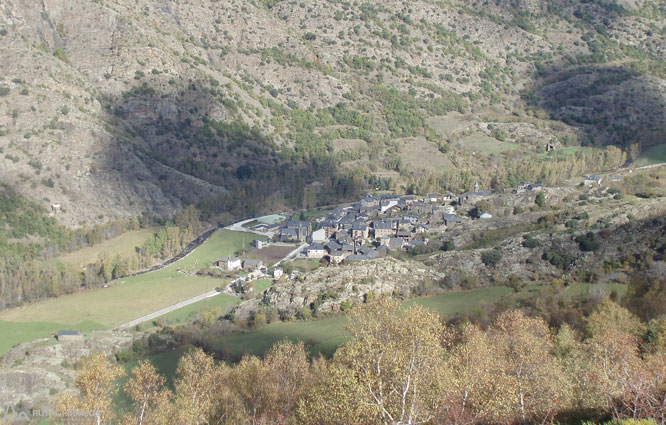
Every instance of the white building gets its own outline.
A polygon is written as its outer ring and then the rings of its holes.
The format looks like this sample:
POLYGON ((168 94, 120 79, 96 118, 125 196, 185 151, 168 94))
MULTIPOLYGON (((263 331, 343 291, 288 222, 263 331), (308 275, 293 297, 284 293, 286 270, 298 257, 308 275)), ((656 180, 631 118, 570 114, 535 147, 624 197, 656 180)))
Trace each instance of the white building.
POLYGON ((283 269, 279 268, 275 268, 273 272, 273 278, 278 279, 283 275, 283 269))
POLYGON ((390 200, 386 205, 382 205, 380 210, 382 214, 386 212, 388 210, 398 205, 398 200, 390 200))
POLYGON ((261 239, 257 239, 253 241, 253 245, 258 249, 261 249, 267 246, 268 246, 269 242, 266 240, 261 239))
POLYGON ((307 258, 321 259, 326 253, 325 248, 323 245, 317 244, 313 244, 306 248, 306 254, 307 258))
POLYGON ((242 265, 241 259, 237 257, 227 256, 221 258, 218 262, 219 267, 228 271, 232 271, 240 269, 242 265))
POLYGON ((326 235, 326 230, 325 228, 321 228, 312 232, 312 242, 319 243, 326 242, 328 239, 326 235))

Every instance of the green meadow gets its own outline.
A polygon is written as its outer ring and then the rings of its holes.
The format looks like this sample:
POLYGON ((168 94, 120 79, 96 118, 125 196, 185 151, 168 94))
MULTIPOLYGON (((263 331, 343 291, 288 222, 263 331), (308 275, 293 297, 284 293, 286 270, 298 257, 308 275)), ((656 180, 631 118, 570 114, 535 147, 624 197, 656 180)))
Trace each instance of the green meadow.
MULTIPOLYGON (((101 288, 45 300, 9 310, 0 313, 0 355, 16 344, 42 337, 46 337, 60 329, 73 329, 84 331, 108 329, 179 302, 214 289, 225 284, 224 280, 214 278, 193 276, 188 273, 209 266, 222 256, 233 254, 249 244, 254 238, 245 233, 221 230, 211 236, 207 241, 184 258, 162 269, 141 275, 114 280, 108 288, 101 288)), ((232 305, 237 299, 219 294, 211 303, 219 303, 222 308, 232 305)), ((189 314, 200 306, 187 306, 191 310, 179 314, 189 314)))

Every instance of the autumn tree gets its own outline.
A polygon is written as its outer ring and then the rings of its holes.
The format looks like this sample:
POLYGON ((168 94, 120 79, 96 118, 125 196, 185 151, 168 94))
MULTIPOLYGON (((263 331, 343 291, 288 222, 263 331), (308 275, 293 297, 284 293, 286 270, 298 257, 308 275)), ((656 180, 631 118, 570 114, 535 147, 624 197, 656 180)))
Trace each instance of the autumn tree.
MULTIPOLYGON (((428 423, 438 417, 445 405, 442 401, 447 376, 445 364, 445 352, 442 346, 443 331, 438 315, 419 306, 414 306, 402 311, 397 300, 383 298, 375 302, 353 310, 349 316, 348 330, 352 339, 336 352, 331 370, 331 377, 327 385, 335 391, 326 391, 326 399, 310 400, 310 407, 315 408, 321 404, 327 404, 345 412, 351 420, 367 423, 414 424, 428 423)), ((307 403, 302 408, 309 408, 307 403)))
POLYGON ((507 388, 503 389, 503 401, 507 406, 506 422, 516 421, 521 423, 534 422, 545 422, 561 409, 566 408, 570 398, 570 384, 566 378, 561 363, 553 355, 555 347, 548 327, 542 319, 529 317, 517 309, 503 313, 489 331, 491 340, 498 352, 506 382, 507 388))
POLYGON ((645 325, 633 314, 613 301, 607 300, 599 304, 593 313, 588 318, 586 327, 589 335, 592 336, 603 334, 611 329, 634 336, 642 335, 646 330, 645 325))
POLYGON ((272 346, 263 361, 266 372, 263 381, 269 404, 268 412, 274 421, 283 423, 292 415, 298 400, 306 389, 306 385, 309 375, 309 365, 303 342, 295 344, 287 340, 283 340, 272 346))
POLYGON ((210 423, 210 418, 214 411, 216 387, 221 374, 221 368, 217 367, 212 357, 205 353, 200 349, 195 349, 183 356, 180 360, 176 371, 178 378, 175 383, 174 414, 172 421, 185 425, 197 425, 210 423))
POLYGON ((165 422, 168 415, 169 405, 171 396, 170 392, 164 389, 165 378, 158 374, 154 366, 148 360, 140 361, 138 366, 132 369, 132 378, 127 383, 124 388, 125 392, 133 402, 132 407, 132 411, 123 418, 123 424, 130 425, 157 425, 165 422))
POLYGON ((64 414, 64 422, 73 421, 77 423, 104 424, 114 423, 115 415, 112 404, 112 397, 117 390, 115 380, 124 374, 122 368, 112 365, 103 354, 96 354, 88 358, 83 364, 77 375, 76 384, 79 394, 69 391, 62 394, 57 404, 57 412, 85 411, 94 412, 93 415, 74 416, 69 418, 64 414))
POLYGON ((451 349, 451 354, 449 364, 453 376, 451 387, 453 391, 449 399, 450 404, 449 415, 451 422, 455 424, 466 424, 499 420, 507 415, 507 406, 503 399, 507 396, 506 391, 509 387, 497 349, 485 332, 475 325, 468 323, 462 325, 456 343, 451 349))

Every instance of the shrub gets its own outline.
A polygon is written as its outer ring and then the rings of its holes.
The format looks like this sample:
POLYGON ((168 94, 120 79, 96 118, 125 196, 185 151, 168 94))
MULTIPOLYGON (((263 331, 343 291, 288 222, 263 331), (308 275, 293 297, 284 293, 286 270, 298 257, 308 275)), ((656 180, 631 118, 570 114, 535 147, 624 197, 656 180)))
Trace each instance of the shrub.
POLYGON ((567 250, 562 247, 559 243, 553 242, 549 250, 545 250, 542 257, 545 260, 550 262, 551 264, 564 270, 567 270, 570 266, 574 259, 574 256, 567 250))
POLYGON ((539 192, 535 199, 535 202, 539 208, 541 208, 545 205, 546 197, 545 199, 545 195, 543 192, 539 192))
POLYGON ((538 241, 532 237, 528 235, 529 236, 525 236, 521 246, 531 249, 538 247, 538 241))
POLYGON ((444 251, 451 251, 455 250, 455 248, 453 240, 449 240, 445 242, 444 243, 441 247, 441 250, 444 251))
POLYGON ((576 242, 578 243, 581 250, 586 251, 596 251, 599 247, 599 243, 596 241, 594 233, 588 231, 585 235, 581 235, 575 238, 576 242))
POLYGON ((0 97, 6 96, 10 91, 9 87, 4 86, 0 86, 0 97))
POLYGON ((53 54, 55 57, 66 62, 67 62, 67 57, 65 52, 60 48, 56 48, 53 54))
POLYGON ((501 261, 502 257, 501 247, 497 247, 492 250, 484 251, 481 256, 482 263, 488 267, 494 267, 501 261))

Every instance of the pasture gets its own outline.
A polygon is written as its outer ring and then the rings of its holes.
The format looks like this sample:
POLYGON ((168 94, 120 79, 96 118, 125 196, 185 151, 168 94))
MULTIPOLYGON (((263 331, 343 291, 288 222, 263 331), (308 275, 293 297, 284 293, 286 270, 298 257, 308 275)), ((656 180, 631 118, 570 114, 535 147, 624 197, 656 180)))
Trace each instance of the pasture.
POLYGON ((447 155, 439 151, 438 147, 435 143, 427 141, 424 137, 413 137, 415 138, 400 139, 400 148, 401 156, 404 166, 413 171, 428 171, 432 172, 441 171, 442 169, 451 168, 453 165, 447 155), (427 157, 427 161, 423 160, 427 157))
POLYGON ((182 323, 189 321, 207 311, 213 311, 219 313, 218 315, 223 314, 231 307, 241 301, 240 298, 224 294, 220 294, 181 308, 161 316, 154 320, 156 320, 167 325, 173 325, 182 323))
POLYGON ((502 142, 479 131, 463 137, 457 142, 463 149, 470 151, 486 155, 499 154, 509 151, 519 149, 521 145, 510 142, 502 142))
POLYGON ((117 255, 129 254, 134 252, 135 247, 143 245, 158 229, 158 227, 148 227, 150 228, 141 229, 124 233, 116 237, 102 242, 91 247, 87 247, 58 257, 56 259, 66 264, 84 266, 95 262, 104 257, 111 258, 117 255))
MULTIPOLYGON (((275 342, 285 338, 295 341, 301 341, 305 343, 311 355, 321 354, 327 356, 332 355, 336 348, 349 337, 345 329, 346 316, 331 317, 308 321, 278 322, 241 334, 220 338, 213 344, 216 350, 227 355, 232 358, 240 359, 244 354, 263 355, 275 342)), ((434 310, 442 316, 450 316, 455 314, 469 311, 476 307, 493 304, 513 291, 507 287, 489 287, 472 290, 449 292, 433 296, 418 298, 404 302, 403 306, 408 307, 414 304, 419 304, 434 310)))
POLYGON ((179 302, 201 294, 226 284, 225 280, 208 277, 193 276, 190 272, 210 265, 222 256, 234 254, 254 239, 245 233, 220 230, 211 236, 207 241, 184 258, 162 269, 136 276, 118 279, 111 282, 109 288, 100 288, 49 299, 5 311, 0 313, 0 355, 17 343, 48 336, 59 329, 72 329, 83 330, 108 329, 179 302))
POLYGON ((436 131, 440 135, 446 137, 456 132, 468 127, 473 124, 469 121, 465 121, 463 115, 457 112, 452 112, 444 116, 429 117, 426 121, 427 125, 436 131))
POLYGON ((652 147, 644 151, 640 156, 636 162, 636 166, 642 166, 666 162, 666 144, 661 144, 652 147))

